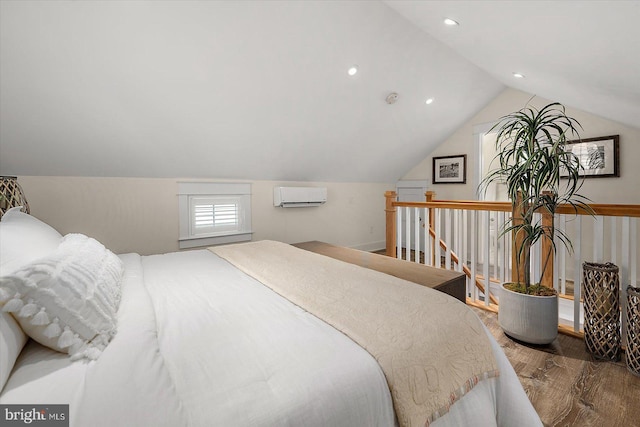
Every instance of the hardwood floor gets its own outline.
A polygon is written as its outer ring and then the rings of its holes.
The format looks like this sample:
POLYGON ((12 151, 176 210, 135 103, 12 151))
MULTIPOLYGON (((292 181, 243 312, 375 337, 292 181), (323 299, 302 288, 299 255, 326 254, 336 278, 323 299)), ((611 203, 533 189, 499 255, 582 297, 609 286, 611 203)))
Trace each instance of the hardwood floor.
MULTIPOLYGON (((503 349, 516 372, 527 394, 546 427, 640 427, 640 377, 631 374, 625 366, 624 357, 618 362, 599 361, 587 353, 583 339, 560 335, 550 346, 534 346, 515 341, 504 334, 497 321, 497 314, 471 307, 487 326, 503 349)), ((572 292, 572 283, 568 282, 567 293, 572 292)), ((414 260, 415 254, 412 250, 410 259, 414 260)))
POLYGON ((610 362, 598 361, 586 352, 584 342, 580 339, 562 335, 549 346, 531 346, 512 340, 503 333, 498 324, 496 314, 479 309, 473 308, 495 337, 509 359, 534 406, 545 426, 608 427, 640 427, 640 377, 635 376, 628 371, 624 362, 624 354, 621 362, 610 362))

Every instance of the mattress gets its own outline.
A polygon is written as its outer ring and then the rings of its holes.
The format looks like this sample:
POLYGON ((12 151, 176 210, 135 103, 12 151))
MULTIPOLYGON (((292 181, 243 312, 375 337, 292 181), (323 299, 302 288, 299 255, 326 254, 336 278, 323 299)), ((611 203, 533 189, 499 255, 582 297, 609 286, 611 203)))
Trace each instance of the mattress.
MULTIPOLYGON (((345 335, 279 295, 207 250, 199 250, 141 257, 136 254, 120 255, 125 264, 122 299, 118 313, 118 332, 97 361, 73 362, 66 356, 30 342, 22 352, 0 397, 0 403, 69 404, 71 426, 127 426, 131 425, 196 426, 394 426, 396 422, 391 397, 384 374, 373 357, 345 335)), ((487 331, 500 372, 500 377, 482 380, 431 425, 436 427, 469 425, 490 426, 538 426, 542 425, 502 350, 487 331)))

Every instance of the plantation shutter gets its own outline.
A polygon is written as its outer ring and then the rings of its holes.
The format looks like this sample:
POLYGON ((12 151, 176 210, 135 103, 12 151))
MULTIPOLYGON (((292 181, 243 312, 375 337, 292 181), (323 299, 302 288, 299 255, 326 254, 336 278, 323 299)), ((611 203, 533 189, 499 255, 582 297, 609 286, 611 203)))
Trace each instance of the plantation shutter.
POLYGON ((205 197, 191 197, 191 206, 192 222, 192 235, 197 236, 219 234, 217 233, 237 231, 241 229, 241 222, 239 202, 231 198, 205 197))

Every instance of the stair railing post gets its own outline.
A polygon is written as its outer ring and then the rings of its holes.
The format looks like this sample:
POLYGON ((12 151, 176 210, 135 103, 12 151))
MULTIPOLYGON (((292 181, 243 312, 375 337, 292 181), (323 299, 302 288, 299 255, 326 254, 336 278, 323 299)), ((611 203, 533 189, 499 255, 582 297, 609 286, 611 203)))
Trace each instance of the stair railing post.
POLYGON ((396 207, 392 205, 397 199, 397 193, 394 191, 386 191, 385 194, 386 203, 385 207, 386 219, 386 255, 392 257, 396 258, 396 250, 397 240, 396 231, 397 227, 396 220, 396 207))
MULTIPOLYGON (((519 233, 513 230, 512 235, 512 282, 517 283, 524 283, 525 279, 524 267, 525 261, 525 254, 523 253, 518 254, 518 248, 522 247, 524 239, 524 235, 521 230, 519 233)), ((517 200, 513 205, 512 214, 512 225, 520 225, 523 223, 522 208, 522 195, 519 193, 517 200)))

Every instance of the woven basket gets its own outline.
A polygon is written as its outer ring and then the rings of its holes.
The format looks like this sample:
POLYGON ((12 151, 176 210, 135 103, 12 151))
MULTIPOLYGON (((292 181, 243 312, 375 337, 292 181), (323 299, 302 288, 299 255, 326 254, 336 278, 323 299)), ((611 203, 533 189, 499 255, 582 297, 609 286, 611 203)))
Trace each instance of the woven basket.
POLYGON ((611 360, 619 360, 620 343, 621 339, 620 327, 619 292, 619 268, 611 263, 602 264, 583 262, 584 308, 584 322, 585 342, 587 350, 597 358, 611 360))
POLYGON ((19 206, 23 206, 23 212, 30 213, 29 205, 19 184, 16 177, 6 176, 0 176, 0 193, 4 197, 0 201, 0 218, 9 209, 19 206))
POLYGON ((626 318, 627 322, 627 328, 626 337, 627 341, 626 356, 626 364, 629 370, 635 375, 640 376, 640 288, 633 287, 629 286, 627 289, 628 302, 626 318))

